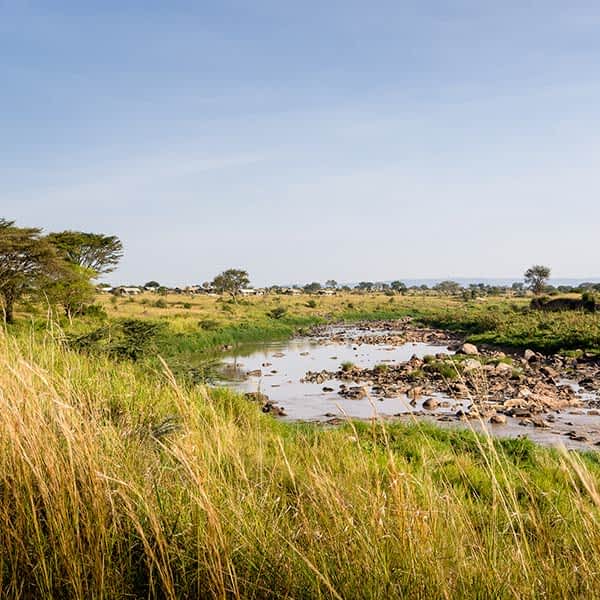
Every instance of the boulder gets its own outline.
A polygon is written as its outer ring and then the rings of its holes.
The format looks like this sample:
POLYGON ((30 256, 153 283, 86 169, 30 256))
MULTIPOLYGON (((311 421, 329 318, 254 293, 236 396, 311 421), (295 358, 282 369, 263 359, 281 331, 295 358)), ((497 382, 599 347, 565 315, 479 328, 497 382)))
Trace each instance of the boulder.
POLYGON ((482 369, 482 365, 478 360, 474 359, 467 359, 461 362, 464 371, 466 372, 476 370, 482 369))
POLYGON ((472 355, 478 355, 479 351, 477 347, 473 344, 467 343, 465 343, 460 346, 456 352, 457 354, 472 355))
POLYGON ((494 372, 495 374, 501 376, 512 376, 513 371, 513 367, 510 365, 506 363, 501 362, 496 365, 494 372))
POLYGON ((507 420, 507 416, 500 414, 493 414, 490 419, 490 423, 495 424, 506 424, 507 420))
POLYGON ((415 387, 410 388, 407 393, 408 397, 414 400, 418 399, 419 397, 423 395, 423 387, 419 386, 415 386, 415 387))
POLYGON ((428 398, 423 402, 422 407, 427 410, 434 410, 439 406, 439 402, 434 398, 428 398))
POLYGON ((524 353, 524 358, 527 362, 531 362, 538 359, 537 354, 533 351, 529 349, 526 349, 524 353))
POLYGON ((249 392, 244 394, 245 399, 252 401, 260 402, 264 404, 270 401, 267 395, 260 392, 249 392))

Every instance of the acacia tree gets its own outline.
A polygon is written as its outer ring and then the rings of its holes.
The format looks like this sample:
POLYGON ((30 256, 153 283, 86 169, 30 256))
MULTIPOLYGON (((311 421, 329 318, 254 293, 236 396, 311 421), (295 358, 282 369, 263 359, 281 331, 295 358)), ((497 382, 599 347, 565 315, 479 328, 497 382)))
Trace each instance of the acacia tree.
POLYGON ((50 278, 48 284, 44 286, 44 293, 48 300, 53 304, 62 306, 70 322, 74 316, 83 313, 87 305, 93 303, 95 293, 95 289, 90 280, 94 277, 94 272, 78 265, 73 265, 61 260, 62 264, 50 278))
POLYGON ((230 294, 235 303, 237 301, 237 297, 241 289, 249 285, 250 281, 247 271, 239 269, 229 269, 214 277, 212 282, 212 286, 217 292, 230 294))
POLYGON ((456 294, 460 291, 461 287, 457 282, 450 280, 446 280, 441 282, 434 286, 435 290, 443 294, 452 295, 456 294))
POLYGON ((325 284, 326 288, 335 289, 337 288, 338 284, 336 280, 330 279, 328 280, 327 280, 325 284))
POLYGON ((50 277, 60 269, 61 263, 54 248, 42 235, 42 230, 38 228, 24 228, 16 227, 13 221, 0 218, 0 293, 3 303, 4 321, 11 324, 14 319, 14 305, 27 291, 38 291, 50 277))
POLYGON ((551 269, 549 267, 541 265, 534 265, 525 271, 524 277, 526 285, 537 295, 541 294, 544 290, 551 273, 551 269))
POLYGON ((390 285, 391 289, 392 289, 397 292, 403 293, 407 291, 407 286, 402 282, 398 280, 394 280, 390 285))
POLYGON ((113 271, 123 255, 123 246, 118 237, 101 234, 72 231, 64 231, 50 234, 46 237, 56 248, 61 256, 68 262, 93 272, 95 277, 113 271))
POLYGON ((362 282, 359 282, 357 286, 356 286, 358 290, 370 292, 374 287, 374 286, 373 282, 364 281, 360 281, 362 282))
POLYGON ((306 284, 303 288, 304 292, 311 294, 317 293, 317 292, 321 290, 321 284, 318 282, 311 282, 313 283, 306 284))

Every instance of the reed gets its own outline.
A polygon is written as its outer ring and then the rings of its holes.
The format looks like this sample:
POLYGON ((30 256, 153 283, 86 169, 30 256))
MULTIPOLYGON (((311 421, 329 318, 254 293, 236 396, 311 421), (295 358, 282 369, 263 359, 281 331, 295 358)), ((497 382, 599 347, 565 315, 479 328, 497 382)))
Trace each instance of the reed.
POLYGON ((418 424, 352 423, 334 428, 284 424, 262 414, 251 403, 225 390, 179 386, 167 367, 152 375, 132 364, 71 352, 55 340, 56 335, 30 336, 22 331, 18 336, 0 334, 0 596, 8 598, 386 598, 395 597, 434 598, 486 597, 493 598, 591 598, 600 593, 599 463, 596 453, 576 454, 539 448, 524 440, 495 440, 463 431, 449 431, 418 424))

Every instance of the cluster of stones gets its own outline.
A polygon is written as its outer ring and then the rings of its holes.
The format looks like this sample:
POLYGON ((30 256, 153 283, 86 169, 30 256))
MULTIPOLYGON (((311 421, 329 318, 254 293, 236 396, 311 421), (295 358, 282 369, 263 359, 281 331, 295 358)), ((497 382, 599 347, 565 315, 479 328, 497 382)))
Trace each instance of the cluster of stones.
POLYGON ((317 326, 311 329, 310 335, 316 340, 325 343, 349 344, 358 347, 364 344, 375 345, 397 346, 407 343, 426 343, 434 345, 442 345, 454 342, 456 338, 449 333, 441 330, 417 327, 410 324, 412 318, 406 317, 402 319, 392 321, 370 322, 359 323, 350 329, 344 327, 337 331, 335 326, 317 326))
MULTIPOLYGON (((350 399, 409 397, 411 405, 416 406, 418 400, 423 399, 422 408, 426 411, 434 411, 440 408, 455 408, 460 405, 432 397, 438 393, 463 403, 454 415, 446 414, 445 419, 457 418, 462 419, 482 418, 496 424, 505 423, 507 417, 517 418, 521 424, 539 427, 550 427, 555 417, 551 413, 581 407, 584 403, 571 385, 562 380, 570 377, 586 390, 597 391, 600 385, 600 369, 592 357, 571 359, 555 355, 547 357, 527 349, 522 356, 507 357, 505 353, 497 351, 481 351, 473 344, 462 344, 455 350, 462 355, 458 360, 442 353, 426 360, 413 356, 409 361, 396 365, 382 365, 372 368, 350 366, 334 371, 307 372, 303 381, 317 383, 335 380, 341 381, 338 392, 342 397, 350 399)), ((334 391, 333 387, 325 387, 324 391, 334 391)))
POLYGON ((270 400, 268 396, 260 392, 249 392, 244 395, 247 400, 261 404, 261 411, 275 416, 286 416, 284 408, 280 406, 276 403, 270 400))

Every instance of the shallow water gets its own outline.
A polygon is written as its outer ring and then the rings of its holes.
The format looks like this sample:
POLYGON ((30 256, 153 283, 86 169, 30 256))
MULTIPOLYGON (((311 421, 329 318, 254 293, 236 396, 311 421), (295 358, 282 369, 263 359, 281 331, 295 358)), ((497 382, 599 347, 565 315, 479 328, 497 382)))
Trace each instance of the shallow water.
MULTIPOLYGON (((378 364, 391 364, 408 361, 414 354, 419 357, 440 353, 449 354, 447 347, 418 343, 411 343, 395 347, 376 344, 363 344, 358 346, 353 344, 321 343, 312 338, 300 338, 289 341, 268 343, 259 348, 255 346, 238 349, 235 356, 227 357, 223 362, 222 374, 229 380, 229 385, 242 392, 261 392, 286 410, 288 420, 325 420, 330 417, 346 415, 359 418, 370 418, 376 409, 377 414, 390 416, 399 413, 411 412, 420 407, 420 400, 414 408, 409 403, 407 396, 379 400, 375 395, 370 403, 368 399, 356 400, 343 398, 337 392, 340 382, 336 380, 329 380, 320 384, 300 382, 307 371, 337 370, 343 362, 351 362, 362 367, 371 367, 378 364), (261 370, 261 376, 245 376, 249 371, 261 370), (334 388, 335 392, 323 392, 324 387, 334 388)), ((462 406, 459 402, 452 401, 452 406, 462 406)))
MULTIPOLYGON (((568 448, 591 449, 600 438, 600 417, 590 416, 585 409, 558 413, 550 417, 555 419, 550 428, 523 427, 517 419, 509 418, 507 424, 493 425, 475 420, 467 421, 442 421, 438 420, 469 406, 470 401, 453 399, 441 394, 432 395, 445 405, 430 413, 422 409, 422 402, 431 395, 419 399, 413 407, 405 394, 394 398, 380 398, 375 394, 361 400, 344 398, 337 393, 342 382, 337 380, 327 380, 320 384, 301 382, 307 371, 337 371, 343 362, 351 362, 361 367, 406 362, 414 355, 421 358, 427 355, 451 354, 447 347, 422 343, 408 343, 397 346, 376 343, 362 344, 352 343, 351 338, 365 333, 359 329, 329 329, 327 335, 241 346, 223 360, 221 367, 222 383, 241 392, 261 392, 285 410, 287 421, 326 421, 335 417, 371 418, 377 415, 383 418, 400 417, 403 421, 426 420, 447 427, 473 428, 478 431, 485 429, 498 436, 514 437, 523 436, 546 445, 564 445, 568 448), (590 438, 590 442, 577 442, 564 435, 569 429, 584 433, 590 438), (331 334, 342 333, 350 339, 343 343, 330 341, 331 334), (323 391, 324 387, 334 388, 332 393, 323 391), (248 375, 249 371, 259 371, 260 375, 248 375)), ((583 400, 593 399, 593 395, 582 393, 583 400)), ((370 335, 377 336, 377 331, 370 331, 370 335)), ((343 382, 350 386, 353 382, 343 382)))

